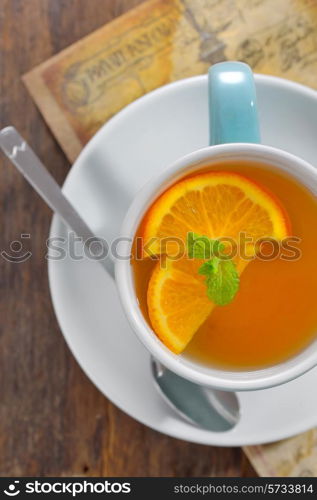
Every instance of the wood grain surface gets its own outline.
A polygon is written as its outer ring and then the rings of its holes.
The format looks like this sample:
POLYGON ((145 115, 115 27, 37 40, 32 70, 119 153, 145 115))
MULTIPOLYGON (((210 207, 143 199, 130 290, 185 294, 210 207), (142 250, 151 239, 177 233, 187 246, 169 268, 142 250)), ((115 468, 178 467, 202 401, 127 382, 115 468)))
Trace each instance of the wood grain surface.
MULTIPOLYGON (((48 234, 51 216, 50 210, 1 154, 0 160, 1 236, 1 250, 9 252, 11 241, 22 240, 25 251, 30 250, 33 256, 21 264, 9 262, 0 256, 0 470, 0 475, 68 476, 255 476, 255 472, 240 449, 210 447, 191 444, 164 436, 145 427, 124 414, 110 403, 88 380, 72 356, 60 332, 51 303, 48 285, 45 241, 48 234), (30 234, 30 239, 21 239, 21 234, 30 234)), ((135 0, 0 0, 0 33, 1 39, 0 74, 0 111, 1 127, 13 123, 35 149, 59 183, 63 182, 70 166, 45 124, 21 81, 21 75, 57 52, 140 2, 135 0)))

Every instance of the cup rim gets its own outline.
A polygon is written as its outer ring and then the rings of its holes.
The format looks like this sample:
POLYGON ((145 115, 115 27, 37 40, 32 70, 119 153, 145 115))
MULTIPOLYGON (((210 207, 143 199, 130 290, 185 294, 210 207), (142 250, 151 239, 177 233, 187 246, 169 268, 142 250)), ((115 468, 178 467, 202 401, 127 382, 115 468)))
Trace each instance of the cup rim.
MULTIPOLYGON (((257 390, 276 386, 296 378, 317 365, 317 339, 302 351, 290 359, 276 365, 258 370, 234 371, 208 367, 202 364, 197 364, 185 357, 173 353, 162 343, 146 321, 141 311, 134 291, 132 267, 129 259, 117 259, 115 263, 115 272, 119 295, 124 311, 132 328, 139 339, 151 354, 166 367, 181 376, 193 382, 213 388, 232 391, 257 390)), ((258 144, 235 143, 211 146, 195 151, 180 158, 167 167, 159 174, 146 183, 137 194, 128 211, 123 222, 120 233, 120 255, 127 256, 131 254, 132 241, 139 224, 150 205, 159 194, 176 181, 191 171, 201 169, 209 163, 225 159, 244 160, 268 164, 274 169, 285 172, 305 186, 317 197, 317 189, 314 185, 317 180, 317 169, 304 160, 292 154, 274 147, 258 144)))

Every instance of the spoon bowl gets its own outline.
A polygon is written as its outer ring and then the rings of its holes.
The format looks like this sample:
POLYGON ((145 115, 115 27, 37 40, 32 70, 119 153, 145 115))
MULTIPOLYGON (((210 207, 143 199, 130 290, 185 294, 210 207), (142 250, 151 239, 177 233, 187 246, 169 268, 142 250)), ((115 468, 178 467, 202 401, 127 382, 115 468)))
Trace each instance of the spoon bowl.
POLYGON ((183 378, 166 368, 152 357, 151 360, 151 369, 156 388, 166 403, 184 419, 194 425, 215 432, 221 432, 230 430, 237 424, 240 418, 240 407, 238 399, 235 393, 211 389, 195 383, 183 378))

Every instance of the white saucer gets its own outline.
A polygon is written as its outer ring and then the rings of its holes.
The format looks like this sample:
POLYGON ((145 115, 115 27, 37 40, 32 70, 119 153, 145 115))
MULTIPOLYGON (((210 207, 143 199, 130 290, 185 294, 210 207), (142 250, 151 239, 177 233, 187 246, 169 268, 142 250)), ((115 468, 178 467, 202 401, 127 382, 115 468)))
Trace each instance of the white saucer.
MULTIPOLYGON (((122 312, 114 282, 102 272, 99 264, 88 259, 74 261, 69 256, 62 260, 49 260, 49 279, 53 302, 62 332, 75 357, 85 372, 104 395, 129 415, 148 426, 174 437, 203 444, 227 446, 247 445, 274 441, 299 433, 317 425, 317 401, 316 394, 317 368, 298 379, 282 386, 266 390, 238 394, 241 406, 241 419, 235 428, 226 432, 211 432, 196 428, 178 418, 161 399, 152 384, 148 355, 131 330, 122 312)), ((149 178, 179 157, 208 144, 207 79, 203 75, 168 85, 145 96, 127 107, 105 125, 101 129, 85 148, 73 166, 64 185, 64 191, 97 235, 104 237, 109 241, 118 234, 122 219, 135 193, 149 178)), ((257 75, 256 79, 263 143, 282 148, 316 164, 317 150, 317 92, 281 79, 257 75)), ((50 236, 65 236, 66 231, 62 223, 54 216, 50 236)))

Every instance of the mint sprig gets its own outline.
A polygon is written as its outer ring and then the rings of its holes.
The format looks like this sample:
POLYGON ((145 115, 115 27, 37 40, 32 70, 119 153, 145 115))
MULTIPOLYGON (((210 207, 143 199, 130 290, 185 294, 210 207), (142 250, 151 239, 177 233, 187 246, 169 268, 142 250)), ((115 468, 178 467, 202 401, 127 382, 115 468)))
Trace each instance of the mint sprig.
POLYGON ((198 274, 206 276, 207 295, 209 299, 218 305, 226 305, 233 300, 239 288, 239 276, 234 262, 221 254, 225 247, 223 243, 216 239, 212 239, 204 235, 199 235, 193 232, 189 232, 187 236, 187 251, 189 258, 194 258, 207 260, 198 268, 198 274))

